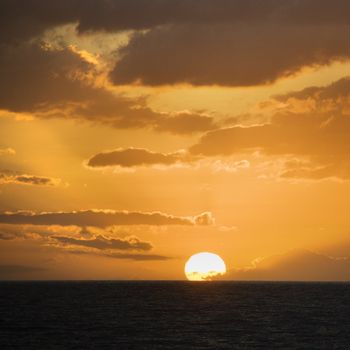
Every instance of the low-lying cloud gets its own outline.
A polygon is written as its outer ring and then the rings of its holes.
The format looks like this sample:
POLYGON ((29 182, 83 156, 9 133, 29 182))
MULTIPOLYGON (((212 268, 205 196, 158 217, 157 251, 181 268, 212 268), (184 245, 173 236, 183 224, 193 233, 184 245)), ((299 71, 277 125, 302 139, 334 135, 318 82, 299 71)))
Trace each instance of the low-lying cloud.
POLYGON ((262 259, 253 262, 252 266, 244 269, 232 269, 225 277, 226 279, 243 280, 269 280, 292 281, 350 281, 350 262, 349 258, 336 258, 306 250, 294 250, 285 254, 277 255, 262 259))
POLYGON ((27 212, 15 212, 13 213, 7 212, 0 214, 0 223, 4 224, 37 225, 83 226, 84 227, 89 226, 104 228, 111 226, 124 225, 152 225, 156 226, 165 225, 209 225, 213 223, 213 219, 211 213, 203 213, 197 216, 193 216, 183 217, 170 215, 159 212, 132 212, 124 211, 102 210, 81 210, 83 211, 65 212, 45 212, 41 213, 27 212))
POLYGON ((42 176, 23 174, 7 170, 0 170, 0 185, 9 184, 25 185, 42 186, 56 186, 60 185, 61 181, 60 179, 42 176))
POLYGON ((146 149, 136 148, 131 148, 121 149, 123 148, 112 151, 99 153, 90 158, 87 163, 88 166, 93 168, 106 167, 114 167, 116 166, 128 168, 140 166, 146 166, 163 165, 168 166, 173 165, 182 161, 183 156, 179 153, 170 153, 168 154, 153 152, 146 149))
POLYGON ((132 250, 147 251, 151 250, 153 246, 148 242, 144 242, 136 237, 130 237, 123 239, 108 239, 102 236, 103 235, 99 235, 92 239, 76 239, 71 237, 59 236, 53 236, 52 238, 58 242, 64 245, 80 246, 85 247, 92 248, 100 250, 132 250))

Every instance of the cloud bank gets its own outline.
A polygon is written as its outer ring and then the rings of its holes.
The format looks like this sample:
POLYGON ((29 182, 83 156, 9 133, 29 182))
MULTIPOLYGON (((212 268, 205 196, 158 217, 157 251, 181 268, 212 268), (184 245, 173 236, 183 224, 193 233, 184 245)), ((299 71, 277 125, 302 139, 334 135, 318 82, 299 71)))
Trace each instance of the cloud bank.
POLYGON ((237 125, 211 131, 202 136, 197 143, 191 147, 189 151, 192 155, 212 157, 219 156, 228 156, 243 153, 252 153, 257 151, 268 156, 280 157, 285 159, 284 166, 280 173, 280 177, 295 179, 300 178, 318 180, 332 177, 344 180, 350 180, 350 144, 348 136, 350 129, 350 78, 344 78, 334 83, 323 87, 310 87, 306 89, 274 97, 270 103, 276 106, 268 123, 247 126, 237 125))
POLYGON ((148 242, 144 242, 140 241, 137 237, 130 237, 126 239, 108 239, 100 235, 92 239, 77 239, 69 237, 61 236, 53 236, 52 238, 62 244, 66 245, 79 246, 97 249, 100 250, 131 250, 148 251, 152 249, 152 245, 148 242))
POLYGON ((3 184, 17 184, 22 185, 45 186, 56 186, 60 185, 61 181, 60 179, 42 176, 31 175, 25 174, 19 174, 19 173, 7 170, 0 170, 0 185, 3 184))
POLYGON ((350 281, 350 260, 347 258, 337 258, 331 257, 306 250, 294 250, 284 254, 275 256, 255 261, 251 267, 244 269, 232 269, 224 278, 239 280, 269 280, 292 281, 350 281))
POLYGON ((116 166, 128 168, 139 166, 143 166, 162 165, 168 166, 173 165, 182 161, 183 155, 176 153, 172 153, 166 154, 153 152, 146 149, 134 148, 121 149, 123 148, 112 151, 99 153, 95 155, 88 160, 87 165, 92 168, 107 167, 116 166))
POLYGON ((27 212, 4 213, 0 214, 0 223, 5 224, 55 225, 66 226, 91 226, 103 228, 119 225, 152 225, 156 226, 165 225, 209 225, 213 223, 213 219, 211 213, 203 213, 197 216, 189 217, 184 217, 174 216, 158 212, 135 212, 104 210, 84 210, 86 211, 64 212, 29 213, 27 212))

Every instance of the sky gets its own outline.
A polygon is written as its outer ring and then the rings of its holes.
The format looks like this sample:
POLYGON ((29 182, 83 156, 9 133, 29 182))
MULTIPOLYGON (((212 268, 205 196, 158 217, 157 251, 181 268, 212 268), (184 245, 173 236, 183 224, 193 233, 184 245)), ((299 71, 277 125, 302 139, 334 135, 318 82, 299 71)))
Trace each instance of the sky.
POLYGON ((214 252, 223 258, 228 270, 225 280, 350 280, 350 226, 349 219, 350 177, 350 4, 348 0, 124 0, 0 0, 0 279, 136 279, 185 280, 184 265, 190 256, 199 252, 214 252))

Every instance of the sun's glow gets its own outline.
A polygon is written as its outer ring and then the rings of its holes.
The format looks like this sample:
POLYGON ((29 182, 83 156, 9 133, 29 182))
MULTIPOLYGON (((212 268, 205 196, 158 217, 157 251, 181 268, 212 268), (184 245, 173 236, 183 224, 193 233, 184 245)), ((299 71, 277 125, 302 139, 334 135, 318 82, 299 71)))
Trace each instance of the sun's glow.
POLYGON ((185 265, 185 274, 188 280, 193 281, 209 281, 216 277, 226 274, 226 267, 225 263, 221 257, 216 254, 211 253, 207 252, 202 252, 191 256, 185 265))

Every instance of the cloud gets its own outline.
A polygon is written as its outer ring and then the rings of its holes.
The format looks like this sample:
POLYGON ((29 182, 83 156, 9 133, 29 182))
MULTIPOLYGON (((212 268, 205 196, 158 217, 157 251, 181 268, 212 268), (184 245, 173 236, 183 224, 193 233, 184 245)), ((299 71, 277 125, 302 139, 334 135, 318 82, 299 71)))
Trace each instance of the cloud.
POLYGON ((87 167, 94 169, 102 169, 110 167, 114 169, 116 172, 124 170, 136 169, 142 167, 146 167, 156 169, 168 169, 174 167, 190 168, 194 169, 205 168, 211 169, 212 172, 216 173, 221 172, 234 173, 240 170, 250 168, 250 162, 246 160, 222 160, 218 159, 214 160, 199 156, 191 155, 187 151, 181 150, 177 152, 169 153, 165 153, 153 152, 149 150, 140 148, 120 148, 116 150, 102 152, 93 156, 88 160, 86 162, 87 167))
POLYGON ((194 223, 197 225, 206 226, 213 225, 215 224, 215 220, 213 217, 211 212, 205 212, 195 217, 194 218, 194 223))
POLYGON ((140 166, 164 165, 168 166, 173 165, 181 161, 182 156, 178 153, 171 153, 167 154, 152 152, 148 150, 144 149, 136 148, 131 148, 123 149, 121 148, 116 150, 107 152, 99 153, 95 155, 88 160, 87 165, 92 168, 117 166, 122 167, 128 168, 140 166))
POLYGON ((92 248, 100 250, 133 250, 148 251, 152 249, 152 245, 148 242, 141 241, 136 237, 130 237, 123 239, 108 239, 101 235, 99 235, 92 239, 77 239, 69 237, 59 236, 53 236, 52 238, 58 242, 64 245, 80 246, 85 247, 92 248))
MULTIPOLYGON (((135 83, 149 85, 178 84, 242 86, 266 84, 301 71, 303 67, 316 67, 340 60, 349 60, 350 46, 347 39, 350 33, 348 18, 350 6, 346 0, 335 0, 331 3, 327 0, 291 0, 284 2, 273 0, 185 0, 172 1, 144 0, 63 0, 56 4, 38 0, 3 0, 0 5, 0 71, 4 81, 10 88, 8 94, 4 88, 0 90, 4 107, 11 105, 17 109, 34 98, 35 102, 52 102, 46 97, 56 98, 52 94, 53 86, 46 91, 43 76, 48 80, 58 82, 58 99, 67 98, 74 83, 67 84, 67 89, 62 89, 61 66, 65 71, 68 61, 80 67, 87 62, 79 62, 64 51, 53 54, 53 50, 28 53, 30 46, 48 30, 67 23, 76 24, 78 33, 117 32, 128 30, 133 32, 131 39, 117 54, 116 63, 110 75, 112 81, 116 84, 126 84, 135 83), (22 78, 23 90, 28 92, 28 99, 24 94, 18 107, 18 90, 14 88, 19 74, 22 78), (31 84, 36 88, 41 87, 41 93, 34 97, 36 89, 25 89, 26 84, 31 84), (29 79, 31 74, 37 74, 39 79, 29 79), (46 70, 51 67, 56 73, 52 75, 46 70), (14 81, 7 79, 8 75, 14 75, 14 81), (42 71, 32 68, 42 66, 42 71)), ((186 120, 178 117, 157 124, 155 129, 181 133, 185 130, 202 131, 212 127, 215 121, 195 114, 186 120)), ((103 103, 98 97, 89 102, 85 98, 84 116, 90 108, 103 115, 103 103)), ((137 102, 129 104, 120 96, 113 102, 121 108, 125 107, 129 114, 138 114, 136 109, 132 108, 137 102)), ((153 114, 146 107, 139 114, 153 114)), ((77 81, 75 81, 76 90, 80 91, 77 81)))
POLYGON ((2 78, 0 82, 0 109, 16 113, 31 113, 40 118, 65 118, 78 119, 106 124, 116 128, 147 128, 179 134, 188 134, 208 130, 216 126, 212 118, 195 113, 169 114, 157 112, 147 107, 145 98, 128 98, 122 94, 116 94, 105 86, 97 86, 97 81, 101 73, 94 65, 83 57, 72 47, 53 47, 48 43, 44 43, 37 40, 35 41, 21 43, 15 46, 0 46, 0 74, 2 78))
POLYGON ((171 257, 157 254, 151 254, 147 253, 155 247, 150 242, 144 241, 134 236, 129 236, 122 238, 115 238, 116 233, 113 227, 108 230, 92 227, 63 226, 55 225, 39 225, 17 224, 0 224, 0 240, 6 241, 19 240, 23 240, 35 242, 46 249, 50 248, 60 253, 80 255, 85 255, 105 257, 114 259, 118 259, 140 261, 162 261, 171 259, 171 257))
MULTIPOLYGON (((48 225, 12 224, 0 224, 0 240, 30 239, 37 240, 45 240, 53 236, 58 235, 80 238, 84 239, 93 237, 93 235, 88 228, 83 227, 71 226, 48 225)), ((103 233, 107 234, 107 231, 103 233)))
POLYGON ((99 1, 63 0, 57 5, 38 0, 29 0, 25 2, 4 0, 0 4, 0 32, 6 35, 0 34, 0 74, 2 78, 0 82, 0 109, 16 113, 32 114, 39 118, 64 118, 79 119, 106 124, 116 128, 146 128, 178 134, 184 134, 209 130, 214 123, 211 117, 189 112, 182 115, 156 112, 147 107, 146 98, 129 98, 121 93, 116 93, 100 82, 106 73, 89 60, 76 48, 60 41, 54 45, 44 40, 42 35, 47 30, 63 24, 85 22, 84 26, 89 32, 93 27, 87 28, 86 23, 96 20, 96 9, 108 15, 117 5, 118 9, 128 4, 118 1, 99 1))
POLYGON ((25 174, 21 174, 11 171, 7 170, 4 170, 0 171, 0 185, 3 184, 17 184, 22 185, 45 186, 57 186, 61 183, 60 179, 41 176, 31 175, 25 174))
POLYGON ((171 257, 163 256, 164 255, 150 254, 126 253, 108 252, 95 252, 79 250, 70 250, 69 253, 79 255, 93 255, 110 258, 117 259, 127 260, 142 261, 163 261, 172 259, 171 257))
POLYGON ((146 108, 135 108, 140 102, 136 100, 132 101, 125 98, 116 96, 104 88, 95 87, 89 76, 97 74, 93 65, 84 59, 76 52, 70 48, 52 48, 46 44, 35 41, 30 43, 25 43, 14 46, 0 48, 0 70, 2 78, 0 85, 0 107, 14 112, 35 112, 38 117, 65 117, 74 115, 79 118, 95 121, 100 117, 102 122, 118 125, 140 123, 143 117, 151 120, 159 116, 146 108))
POLYGON ((173 25, 158 27, 144 33, 136 33, 128 44, 117 52, 120 57, 110 75, 112 81, 116 84, 126 84, 135 83, 152 86, 188 83, 194 85, 249 86, 272 83, 279 78, 290 76, 301 71, 302 67, 327 65, 334 61, 349 59, 350 49, 347 39, 350 33, 350 26, 342 25, 296 25, 276 23, 272 19, 268 21, 243 22, 230 24, 195 24, 173 25))
POLYGON ((272 256, 268 258, 260 259, 253 262, 251 267, 243 269, 232 269, 225 277, 225 279, 246 280, 270 280, 293 281, 350 281, 350 260, 347 258, 336 258, 305 250, 294 250, 285 254, 272 256))
POLYGON ((280 96, 275 96, 271 101, 272 115, 267 123, 246 126, 238 125, 210 131, 202 136, 197 143, 189 149, 191 155, 204 157, 227 156, 245 153, 253 153, 257 151, 266 156, 281 157, 284 161, 279 176, 283 178, 296 179, 307 179, 318 180, 328 178, 336 178, 346 180, 350 179, 350 144, 348 136, 350 132, 350 78, 344 78, 332 84, 322 87, 310 87, 301 91, 293 92, 280 96))
POLYGON ((169 0, 162 1, 154 0, 65 0, 55 3, 39 0, 3 0, 0 4, 0 16, 1 32, 0 40, 6 42, 29 39, 38 35, 49 28, 69 23, 77 23, 79 32, 107 31, 111 32, 129 30, 143 30, 171 24, 184 24, 193 23, 197 24, 238 23, 244 21, 250 23, 271 21, 282 24, 319 25, 348 24, 349 3, 345 0, 333 0, 331 6, 328 0, 306 0, 302 1, 292 0, 285 2, 273 0, 200 0, 179 0, 175 1, 169 0))
POLYGON ((103 228, 118 225, 152 225, 156 226, 165 225, 209 225, 213 220, 210 213, 204 213, 197 216, 189 217, 184 217, 174 216, 158 212, 134 212, 105 210, 84 210, 86 211, 63 212, 46 212, 42 213, 24 212, 17 212, 11 213, 7 212, 0 214, 0 223, 5 224, 53 225, 68 226, 91 226, 103 228))
MULTIPOLYGON (((299 91, 293 91, 285 94, 273 96, 277 101, 286 102, 290 101, 293 102, 293 99, 301 101, 307 101, 311 99, 315 102, 314 107, 319 107, 326 106, 325 102, 330 101, 337 99, 348 98, 350 93, 350 77, 345 77, 328 85, 324 86, 311 86, 299 91)), ((313 105, 309 105, 310 108, 313 105)), ((349 102, 345 100, 344 102, 349 102)))

